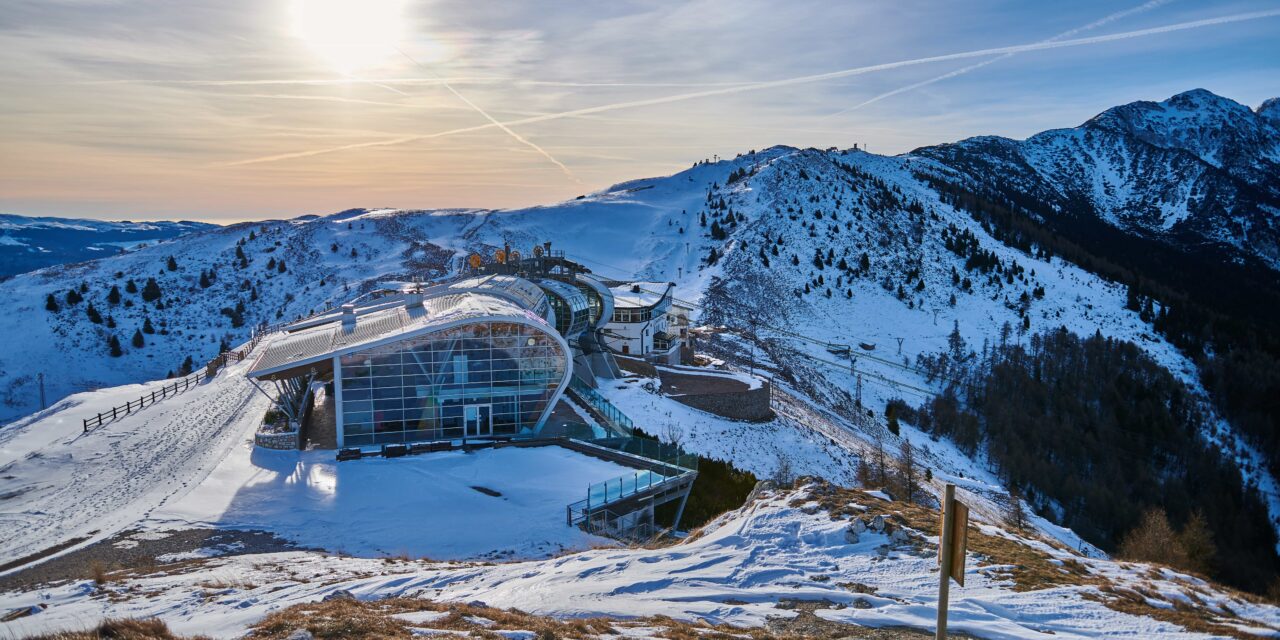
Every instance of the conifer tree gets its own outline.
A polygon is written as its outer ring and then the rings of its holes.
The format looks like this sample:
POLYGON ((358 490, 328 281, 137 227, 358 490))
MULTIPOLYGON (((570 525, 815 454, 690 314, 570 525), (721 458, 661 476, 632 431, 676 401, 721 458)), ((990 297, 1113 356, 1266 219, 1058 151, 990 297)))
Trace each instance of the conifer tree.
POLYGON ((113 284, 108 294, 107 299, 110 304, 113 305, 119 304, 121 300, 121 294, 119 290, 118 286, 113 284))
POLYGON ((142 331, 147 334, 154 334, 155 330, 149 318, 150 317, 146 317, 143 324, 142 331))
POLYGON ((145 343, 142 332, 136 329, 131 341, 134 348, 141 348, 145 346, 145 343))
POLYGON ((55 297, 51 294, 47 294, 46 305, 46 310, 57 313, 60 309, 60 308, 55 297))
POLYGON ((158 301, 162 294, 160 287, 154 278, 148 278, 148 279, 142 290, 141 295, 142 299, 147 302, 158 301))
POLYGON ((177 271, 178 267, 176 260, 173 256, 169 256, 167 260, 166 268, 170 271, 177 271))
POLYGON ((123 353, 120 343, 117 337, 113 333, 108 340, 109 353, 111 357, 121 357, 123 353))
POLYGON ((102 318, 100 314, 91 302, 89 304, 86 310, 87 315, 90 321, 96 324, 102 324, 102 318))

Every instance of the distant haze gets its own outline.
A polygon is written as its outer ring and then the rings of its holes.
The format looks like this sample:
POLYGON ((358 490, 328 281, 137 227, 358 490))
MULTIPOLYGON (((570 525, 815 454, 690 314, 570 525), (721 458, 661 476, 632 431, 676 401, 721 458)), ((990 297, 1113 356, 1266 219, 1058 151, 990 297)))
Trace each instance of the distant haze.
POLYGON ((0 211, 22 214, 141 220, 185 218, 219 223, 368 207, 506 207, 559 201, 640 176, 670 174, 699 160, 782 144, 820 147, 861 145, 885 154, 985 133, 1020 138, 1048 128, 1074 126, 1110 106, 1202 87, 1252 106, 1280 91, 1280 8, 1273 2, 1192 2, 1188 0, 1056 3, 847 2, 738 0, 501 3, 411 0, 197 0, 177 3, 158 0, 9 0, 0 23, 0 211))

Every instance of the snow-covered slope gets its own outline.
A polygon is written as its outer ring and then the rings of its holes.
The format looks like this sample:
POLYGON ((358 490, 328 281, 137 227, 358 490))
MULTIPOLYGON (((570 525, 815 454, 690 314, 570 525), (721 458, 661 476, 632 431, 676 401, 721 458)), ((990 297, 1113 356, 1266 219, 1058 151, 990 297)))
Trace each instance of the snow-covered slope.
POLYGON ((96 220, 47 217, 30 217, 0 214, 0 279, 20 273, 54 265, 100 258, 144 245, 157 243, 195 231, 214 228, 212 224, 185 221, 133 222, 126 221, 116 222, 96 220))
MULTIPOLYGON (((932 628, 936 602, 936 512, 884 500, 871 493, 834 490, 816 482, 795 491, 764 491, 754 502, 711 523, 690 540, 670 546, 596 549, 546 560, 509 563, 438 563, 405 559, 388 561, 297 552, 233 557, 189 564, 180 571, 128 572, 101 587, 83 579, 29 593, 1 594, 0 609, 47 605, 41 612, 0 627, 15 636, 81 628, 101 617, 160 617, 178 632, 237 638, 266 614, 293 605, 346 595, 365 600, 399 597, 473 603, 565 618, 662 616, 756 628, 795 616, 798 602, 814 604, 821 619, 863 626, 932 628)), ((979 526, 970 533, 965 587, 952 589, 949 629, 992 639, 1157 638, 1183 639, 1274 634, 1280 625, 1280 609, 1166 569, 1087 558, 989 526, 979 526)), ((653 637, 639 632, 621 637, 653 637)))

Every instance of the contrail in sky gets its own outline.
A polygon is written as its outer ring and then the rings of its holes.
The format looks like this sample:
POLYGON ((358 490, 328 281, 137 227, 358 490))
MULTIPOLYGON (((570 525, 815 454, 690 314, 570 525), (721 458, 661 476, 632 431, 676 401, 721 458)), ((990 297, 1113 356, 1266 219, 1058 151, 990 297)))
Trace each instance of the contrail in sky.
MULTIPOLYGON (((495 126, 519 142, 534 150, 558 167, 566 176, 575 182, 582 184, 582 181, 577 178, 568 167, 540 146, 517 133, 505 124, 499 121, 478 105, 467 98, 453 87, 450 83, 442 80, 440 84, 456 97, 495 126)), ((398 47, 395 48, 412 63, 435 76, 434 72, 422 64, 398 47)), ((379 85, 406 96, 407 94, 388 86, 379 85)))
MULTIPOLYGON (((1224 16, 1112 34, 969 51, 859 67, 824 73, 660 97, 602 105, 557 113, 531 117, 500 123, 504 126, 514 126, 610 111, 678 102, 695 99, 818 82, 892 69, 945 61, 1097 44, 1193 29, 1280 16, 1280 9, 1224 16)), ((396 145, 494 128, 498 124, 492 123, 439 132, 345 145, 321 149, 280 154, 221 164, 217 166, 239 166, 313 156, 355 149, 396 145)))
MULTIPOLYGON (((861 108, 899 94, 944 80, 956 77, 1017 55, 1017 52, 1009 52, 1002 55, 925 80, 901 87, 875 96, 862 102, 827 115, 819 119, 832 118, 861 108)), ((1129 16, 1148 11, 1168 3, 1173 0, 1152 0, 1133 8, 1111 14, 1089 24, 1066 31, 1042 41, 1044 43, 1056 42, 1085 31, 1091 30, 1129 16)))

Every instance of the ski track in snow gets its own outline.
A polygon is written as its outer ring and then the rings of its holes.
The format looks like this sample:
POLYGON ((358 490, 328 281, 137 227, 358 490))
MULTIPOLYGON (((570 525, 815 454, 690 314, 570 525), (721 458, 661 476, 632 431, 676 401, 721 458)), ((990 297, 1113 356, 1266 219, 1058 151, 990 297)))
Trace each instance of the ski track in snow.
MULTIPOLYGON (((6 532, 0 539, 0 561, 9 561, 40 551, 58 543, 94 531, 91 541, 101 540, 145 517, 149 511, 196 486, 236 444, 251 436, 254 419, 265 410, 267 401, 243 375, 249 361, 226 367, 215 379, 181 395, 160 402, 97 429, 54 442, 4 467, 4 474, 16 477, 5 484, 24 493, 5 502, 0 525, 6 532)), ((121 404, 134 394, 104 397, 111 404, 121 404)))

